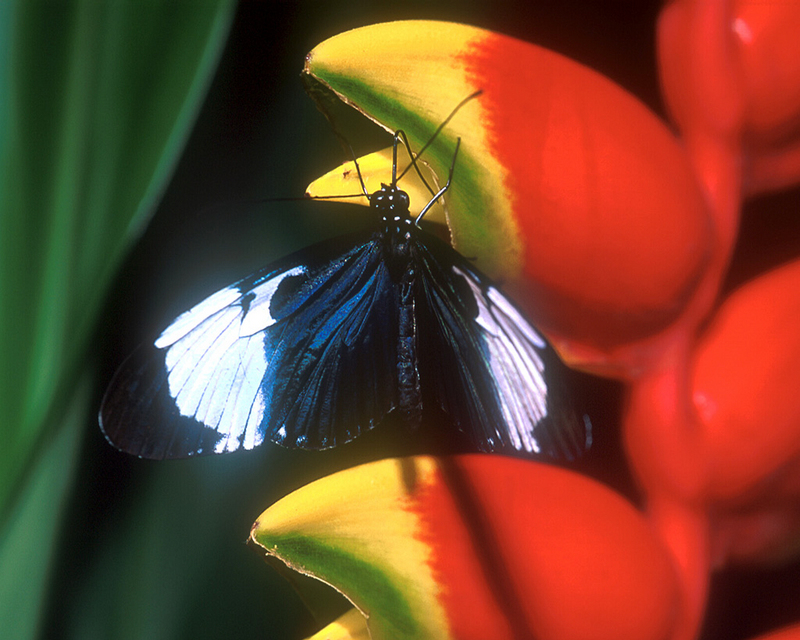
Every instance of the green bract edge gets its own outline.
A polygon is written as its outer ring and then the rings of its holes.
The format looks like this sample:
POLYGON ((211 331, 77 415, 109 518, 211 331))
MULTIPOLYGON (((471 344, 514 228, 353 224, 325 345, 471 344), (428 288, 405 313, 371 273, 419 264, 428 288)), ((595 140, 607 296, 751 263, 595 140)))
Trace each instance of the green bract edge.
POLYGON ((379 633, 382 637, 412 640, 420 637, 420 628, 413 614, 414 609, 399 587, 391 580, 391 571, 371 563, 332 544, 328 544, 308 536, 292 535, 273 539, 269 534, 261 534, 255 536, 260 544, 292 568, 317 578, 339 590, 367 614, 372 635, 379 633))
MULTIPOLYGON (((508 225, 506 220, 499 226, 495 223, 496 207, 492 204, 491 191, 500 186, 489 184, 479 162, 462 147, 456 161, 453 183, 446 197, 448 223, 457 249, 466 255, 477 257, 478 264, 491 275, 502 270, 493 266, 494 258, 502 255, 508 241, 495 231, 508 225)), ((402 96, 380 93, 368 83, 326 68, 312 60, 306 71, 331 89, 346 102, 389 130, 403 129, 417 151, 427 142, 441 123, 429 121, 402 103, 402 96)), ((446 127, 425 152, 423 159, 432 165, 443 185, 451 164, 457 136, 446 127)))

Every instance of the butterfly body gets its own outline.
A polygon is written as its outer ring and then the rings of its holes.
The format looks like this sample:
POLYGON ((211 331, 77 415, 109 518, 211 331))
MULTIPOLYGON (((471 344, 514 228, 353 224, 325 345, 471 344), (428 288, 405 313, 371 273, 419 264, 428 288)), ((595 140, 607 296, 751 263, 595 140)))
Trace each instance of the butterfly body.
POLYGON ((266 439, 290 447, 322 449, 346 442, 376 425, 388 413, 397 409, 411 424, 418 424, 425 405, 438 404, 484 451, 508 447, 521 451, 573 458, 586 448, 588 421, 568 404, 559 382, 565 368, 549 344, 498 289, 467 260, 446 243, 422 230, 409 212, 408 196, 393 183, 370 195, 370 206, 376 213, 377 229, 325 241, 296 253, 216 293, 177 318, 152 344, 141 347, 123 364, 109 386, 100 411, 101 426, 110 443, 121 449, 148 458, 172 458, 253 448, 266 439))
POLYGON ((381 213, 381 231, 379 239, 384 248, 384 258, 389 274, 397 289, 398 332, 397 353, 397 406, 409 422, 418 422, 421 416, 422 401, 417 358, 416 318, 414 312, 415 274, 412 237, 417 230, 410 215, 408 195, 394 186, 382 185, 381 190, 372 194, 370 201, 372 208, 381 213))

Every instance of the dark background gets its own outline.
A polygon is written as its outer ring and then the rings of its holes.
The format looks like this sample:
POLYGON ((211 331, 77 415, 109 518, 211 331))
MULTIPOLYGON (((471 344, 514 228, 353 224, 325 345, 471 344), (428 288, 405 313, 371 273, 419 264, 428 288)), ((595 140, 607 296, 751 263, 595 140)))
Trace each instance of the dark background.
MULTIPOLYGON (((96 340, 103 357, 98 399, 116 367, 130 351, 204 296, 298 247, 366 223, 366 209, 324 203, 268 202, 264 199, 302 196, 309 181, 346 159, 327 122, 304 92, 299 77, 305 54, 324 39, 351 28, 386 20, 420 18, 459 21, 503 32, 558 51, 607 75, 663 116, 654 56, 654 29, 659 2, 528 0, 517 2, 409 1, 390 3, 355 1, 345 2, 244 2, 239 8, 223 58, 194 132, 157 213, 119 275, 96 340)), ((391 428, 340 449, 322 453, 287 451, 268 444, 254 451, 205 459, 160 463, 134 459, 108 447, 95 424, 91 424, 60 556, 46 628, 46 637, 302 638, 318 626, 286 582, 244 544, 252 522, 269 504, 311 479, 383 455, 426 450, 430 442, 398 436, 391 428)), ((714 578, 705 638, 745 638, 800 618, 800 564, 777 569, 728 571, 714 578)), ((796 190, 750 202, 729 286, 797 254, 798 232, 796 190)), ((589 379, 582 382, 594 393, 597 443, 583 469, 637 500, 620 452, 617 429, 619 390, 614 384, 589 379)), ((390 145, 390 136, 359 116, 342 114, 341 128, 359 154, 390 145)))

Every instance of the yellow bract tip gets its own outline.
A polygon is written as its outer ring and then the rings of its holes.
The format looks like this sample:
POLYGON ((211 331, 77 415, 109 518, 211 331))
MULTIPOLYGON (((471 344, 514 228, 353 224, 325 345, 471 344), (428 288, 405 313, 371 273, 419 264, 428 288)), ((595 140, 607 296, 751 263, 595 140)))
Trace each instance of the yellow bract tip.
POLYGON ((306 640, 370 640, 371 636, 367 626, 366 618, 356 609, 354 608, 349 610, 337 619, 306 640))
MULTIPOLYGON (((330 201, 368 205, 353 161, 349 161, 313 181, 308 187, 306 192, 309 197, 322 197, 330 201)), ((362 157, 357 160, 367 192, 372 193, 380 189, 381 185, 391 183, 392 177, 393 149, 391 147, 362 157)), ((412 166, 398 183, 399 187, 409 195, 411 213, 416 216, 432 197, 431 191, 427 188, 412 166)), ((445 195, 435 204, 425 216, 425 220, 445 224, 445 212, 444 203, 445 195)), ((429 186, 436 192, 440 186, 441 181, 424 161, 420 161, 418 165, 429 186)), ((409 162, 404 162, 398 168, 398 174, 402 173, 409 162)))

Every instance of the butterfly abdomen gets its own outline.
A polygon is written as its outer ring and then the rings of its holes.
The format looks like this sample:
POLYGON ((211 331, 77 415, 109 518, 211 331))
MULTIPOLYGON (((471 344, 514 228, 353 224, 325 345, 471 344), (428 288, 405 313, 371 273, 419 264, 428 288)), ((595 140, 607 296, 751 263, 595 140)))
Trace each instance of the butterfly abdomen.
POLYGON ((398 349, 397 360, 399 408, 409 422, 418 423, 421 417, 422 409, 422 401, 418 367, 417 331, 414 300, 414 271, 413 266, 410 262, 401 281, 400 288, 398 328, 398 349))

